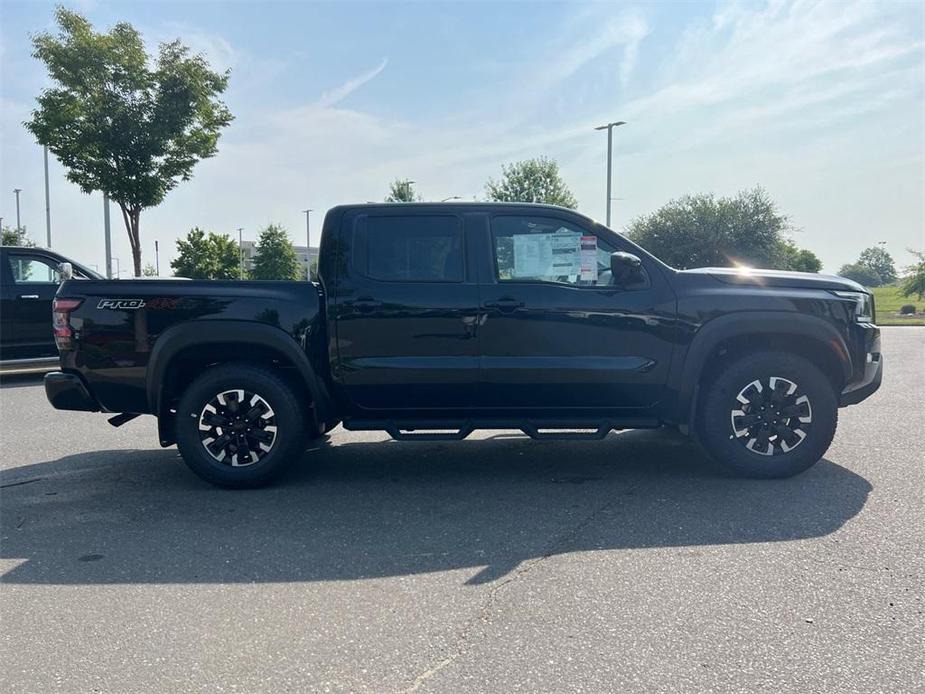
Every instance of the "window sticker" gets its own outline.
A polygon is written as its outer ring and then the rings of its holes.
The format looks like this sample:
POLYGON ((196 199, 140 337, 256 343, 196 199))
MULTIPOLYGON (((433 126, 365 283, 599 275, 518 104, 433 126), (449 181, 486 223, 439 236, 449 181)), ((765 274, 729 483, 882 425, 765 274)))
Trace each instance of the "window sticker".
POLYGON ((580 249, 581 233, 560 231, 552 234, 518 234, 513 236, 514 266, 513 278, 534 278, 578 276, 581 270, 580 249))
POLYGON ((598 279, 597 248, 597 237, 593 235, 589 235, 580 237, 580 280, 597 284, 598 279))

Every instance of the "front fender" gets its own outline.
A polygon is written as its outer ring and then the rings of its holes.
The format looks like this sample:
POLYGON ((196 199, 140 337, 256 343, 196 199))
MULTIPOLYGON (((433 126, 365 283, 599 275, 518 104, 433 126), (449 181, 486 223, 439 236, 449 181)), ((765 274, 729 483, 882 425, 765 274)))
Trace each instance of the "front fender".
POLYGON ((734 338, 750 336, 764 336, 778 338, 790 336, 809 339, 825 349, 838 365, 845 382, 850 378, 853 368, 850 352, 846 345, 844 338, 832 324, 816 316, 784 311, 768 311, 727 314, 706 322, 695 332, 684 354, 673 362, 668 384, 670 392, 676 393, 674 406, 669 408, 666 419, 685 427, 691 427, 694 419, 701 375, 709 357, 720 344, 734 338))

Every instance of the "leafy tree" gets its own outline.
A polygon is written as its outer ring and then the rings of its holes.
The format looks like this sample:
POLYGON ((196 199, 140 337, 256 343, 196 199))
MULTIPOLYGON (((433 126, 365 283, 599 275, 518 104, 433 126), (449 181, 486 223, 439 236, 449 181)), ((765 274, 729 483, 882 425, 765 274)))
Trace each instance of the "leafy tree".
POLYGON ((879 274, 867 266, 857 263, 843 265, 837 274, 867 287, 872 287, 881 286, 883 282, 879 274))
POLYGON ((416 193, 413 187, 413 181, 405 179, 397 179, 390 184, 390 191, 384 202, 394 203, 422 201, 423 197, 416 193))
POLYGON ((782 242, 780 251, 786 261, 786 267, 781 269, 803 272, 818 273, 822 268, 822 262, 813 252, 806 249, 800 249, 788 239, 782 242))
POLYGON ((897 278, 897 274, 893 259, 889 253, 883 248, 879 246, 875 246, 863 250, 860 255, 857 264, 864 266, 879 275, 882 284, 889 284, 895 282, 897 278))
POLYGON ((685 268, 742 264, 773 269, 814 268, 818 260, 810 251, 802 252, 785 236, 791 229, 789 219, 778 210, 776 205, 762 188, 758 187, 730 197, 717 197, 712 194, 689 195, 669 202, 654 213, 633 220, 628 227, 628 236, 668 264, 678 268, 685 268))
POLYGON ((178 239, 176 243, 177 256, 170 262, 176 276, 192 279, 212 279, 214 271, 214 260, 211 243, 204 230, 196 227, 189 231, 185 239, 178 239))
POLYGON ((907 269, 908 273, 903 280, 901 286, 900 290, 903 296, 917 296, 920 301, 925 297, 925 253, 915 251, 908 249, 910 253, 916 256, 919 262, 911 266, 907 269))
POLYGON ((501 180, 490 179, 486 185, 486 192, 489 200, 497 202, 514 202, 545 203, 575 209, 578 203, 561 177, 557 163, 545 157, 540 157, 506 165, 502 169, 501 180))
POLYGON ((11 246, 32 247, 36 244, 28 237, 25 225, 17 229, 4 225, 2 228, 2 239, 0 239, 0 245, 11 246))
POLYGON ((228 235, 222 235, 210 233, 208 238, 213 265, 212 274, 212 279, 241 279, 241 261, 239 244, 228 235))
POLYGON ((197 161, 215 155, 220 130, 229 124, 233 117, 218 97, 226 89, 230 73, 215 73, 202 55, 193 55, 179 40, 159 45, 158 56, 148 57, 140 33, 128 23, 120 22, 107 33, 97 33, 83 16, 60 6, 56 11, 59 34, 43 32, 33 37, 33 56, 44 63, 54 84, 37 98, 38 106, 24 126, 68 168, 67 177, 85 192, 103 191, 120 207, 132 250, 135 276, 141 275, 140 215, 143 209, 158 205, 181 180, 188 180, 197 161))
POLYGON ((178 256, 170 263, 176 275, 193 279, 240 279, 240 253, 238 245, 230 236, 217 234, 195 227, 189 231, 185 239, 178 239, 177 244, 178 256))
POLYGON ((279 225, 271 224, 259 233, 251 278, 261 280, 298 280, 303 278, 303 273, 293 246, 285 229, 279 225))
POLYGON ((147 277, 157 277, 158 275, 156 267, 150 263, 146 263, 143 268, 142 272, 142 276, 147 277))

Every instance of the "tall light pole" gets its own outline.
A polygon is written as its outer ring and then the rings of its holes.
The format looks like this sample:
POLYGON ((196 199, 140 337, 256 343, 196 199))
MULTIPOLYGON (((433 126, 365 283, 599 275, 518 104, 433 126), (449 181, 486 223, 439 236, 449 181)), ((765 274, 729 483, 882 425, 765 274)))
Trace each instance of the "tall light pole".
POLYGON ((159 278, 159 244, 157 240, 155 240, 155 255, 156 265, 155 263, 156 274, 159 278))
POLYGON ((16 198, 16 217, 17 221, 16 228, 19 232, 21 228, 20 211, 20 194, 22 191, 22 189, 17 188, 13 190, 16 198))
POLYGON ((243 240, 243 228, 238 228, 239 236, 239 260, 240 264, 239 269, 239 279, 244 280, 244 263, 243 240))
POLYGON ((112 280, 111 243, 110 211, 109 208, 109 198, 108 194, 104 192, 104 235, 106 262, 106 277, 112 280))
POLYGON ((626 124, 624 121, 616 121, 595 128, 595 130, 607 130, 607 177, 606 210, 606 225, 609 229, 611 225, 612 179, 612 134, 613 128, 626 124))
POLYGON ((43 147, 44 161, 44 180, 45 190, 46 224, 47 248, 51 248, 52 244, 51 237, 50 206, 49 181, 48 152, 47 146, 43 147))
POLYGON ((310 209, 306 209, 302 211, 306 216, 306 240, 307 244, 306 251, 307 262, 306 275, 306 280, 311 281, 311 256, 310 233, 310 213, 314 210, 310 209))

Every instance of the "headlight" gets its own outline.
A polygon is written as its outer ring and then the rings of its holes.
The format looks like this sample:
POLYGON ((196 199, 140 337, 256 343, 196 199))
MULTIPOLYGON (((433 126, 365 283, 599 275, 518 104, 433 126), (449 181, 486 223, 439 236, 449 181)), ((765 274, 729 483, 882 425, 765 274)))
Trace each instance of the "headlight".
POLYGON ((863 292, 841 291, 834 291, 837 296, 855 301, 855 320, 858 322, 873 322, 874 318, 874 313, 873 300, 870 294, 863 292))

